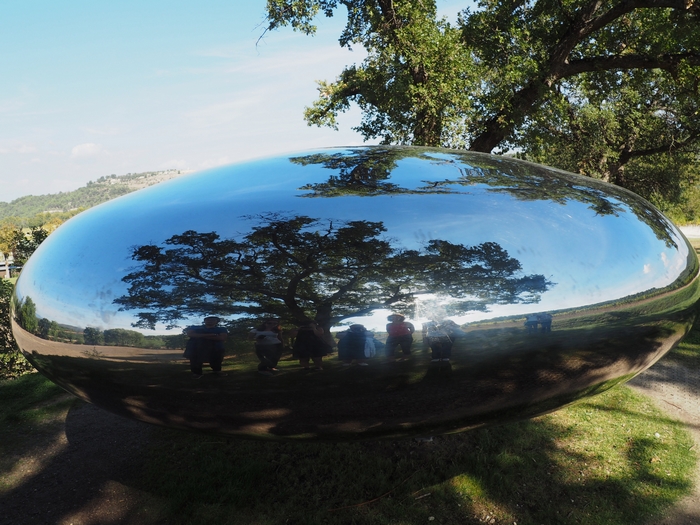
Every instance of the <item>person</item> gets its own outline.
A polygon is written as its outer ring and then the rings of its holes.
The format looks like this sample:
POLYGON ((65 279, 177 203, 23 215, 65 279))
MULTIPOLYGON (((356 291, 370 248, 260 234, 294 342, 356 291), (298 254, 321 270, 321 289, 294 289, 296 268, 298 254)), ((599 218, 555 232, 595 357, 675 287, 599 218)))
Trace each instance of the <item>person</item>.
POLYGON ((327 356, 330 346, 323 339, 324 330, 318 326, 315 322, 311 321, 301 325, 294 331, 290 335, 295 338, 293 349, 294 353, 298 358, 303 369, 310 370, 309 363, 311 358, 313 361, 315 370, 323 370, 322 363, 323 357, 327 356))
POLYGON ((424 328, 425 332, 425 337, 431 350, 431 362, 449 362, 450 360, 453 343, 453 339, 450 335, 448 327, 433 321, 426 323, 424 328))
POLYGON ((394 354, 396 346, 400 346, 404 356, 410 356, 413 339, 412 335, 415 330, 413 325, 409 322, 405 322, 405 316, 398 314, 393 314, 386 317, 390 321, 386 326, 388 336, 385 345, 385 350, 387 357, 394 358, 394 354))
POLYGON ((344 366, 351 366, 353 359, 360 366, 368 366, 367 359, 373 357, 376 353, 373 334, 360 324, 352 324, 348 330, 339 335, 338 348, 338 358, 344 362, 344 366))
POLYGON ((260 362, 258 366, 258 372, 264 375, 272 376, 277 370, 277 364, 282 354, 283 349, 282 330, 279 320, 275 319, 264 319, 260 325, 249 332, 248 339, 255 341, 255 352, 260 362))
POLYGON ((541 332, 546 333, 551 332, 552 319, 552 315, 546 312, 538 314, 538 320, 541 326, 541 332))
POLYGON ((537 314, 529 314, 526 318, 524 325, 528 333, 536 333, 538 325, 539 320, 537 314))
POLYGON ((202 326, 192 326, 187 328, 186 334, 189 338, 186 349, 185 354, 190 360, 190 370, 195 378, 201 378, 203 373, 203 363, 208 362, 215 375, 221 372, 225 349, 224 348, 224 342, 227 338, 228 334, 226 328, 218 326, 220 322, 220 318, 215 316, 204 317, 202 326))

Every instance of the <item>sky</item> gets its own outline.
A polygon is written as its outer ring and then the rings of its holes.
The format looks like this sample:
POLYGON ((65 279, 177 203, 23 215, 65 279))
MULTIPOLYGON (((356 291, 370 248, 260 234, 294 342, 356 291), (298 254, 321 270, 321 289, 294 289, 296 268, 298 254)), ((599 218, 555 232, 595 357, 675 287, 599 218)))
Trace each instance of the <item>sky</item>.
MULTIPOLYGON (((343 12, 331 19, 319 18, 317 35, 311 38, 287 28, 264 35, 264 0, 202 0, 195 2, 74 0, 65 3, 40 0, 8 0, 0 5, 0 201, 8 202, 25 195, 38 195, 73 190, 103 176, 170 169, 199 170, 243 160, 322 147, 363 144, 363 137, 350 129, 361 120, 357 108, 340 118, 340 131, 306 126, 302 110, 316 98, 316 80, 334 80, 345 65, 361 62, 364 56, 361 47, 351 51, 340 47, 337 40, 344 23, 343 12)), ((464 0, 438 0, 439 13, 454 21, 459 10, 470 3, 464 0)))

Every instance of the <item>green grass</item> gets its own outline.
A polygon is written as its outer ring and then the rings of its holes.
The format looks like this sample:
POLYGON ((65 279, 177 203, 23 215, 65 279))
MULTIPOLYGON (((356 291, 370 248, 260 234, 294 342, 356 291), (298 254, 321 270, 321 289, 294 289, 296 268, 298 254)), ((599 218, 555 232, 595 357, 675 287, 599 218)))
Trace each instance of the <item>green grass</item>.
POLYGON ((0 493, 18 486, 23 478, 18 473, 22 468, 17 468, 21 462, 35 450, 41 449, 54 440, 57 435, 62 431, 68 411, 77 401, 73 396, 68 395, 65 391, 37 373, 30 373, 11 380, 0 380, 0 493))
MULTIPOLYGON (((152 523, 214 525, 241 523, 260 524, 475 524, 479 523, 637 525, 662 512, 691 490, 696 458, 691 439, 683 425, 664 416, 645 398, 622 386, 554 413, 523 422, 435 438, 431 443, 413 440, 375 441, 348 444, 251 442, 230 440, 223 437, 153 428, 147 458, 134 476, 120 481, 144 496, 150 508, 158 509, 152 523)), ((18 379, 0 383, 0 491, 21 487, 22 478, 12 477, 18 459, 40 446, 43 435, 48 442, 60 432, 74 400, 39 374, 28 374, 18 379)))
MULTIPOLYGON (((644 397, 623 386, 548 415, 518 423, 479 429, 461 434, 435 437, 430 443, 411 439, 354 443, 289 443, 236 441, 224 437, 153 428, 147 458, 132 477, 119 481, 137 492, 154 511, 152 523, 214 525, 239 524, 319 524, 394 525, 431 523, 467 525, 481 523, 532 525, 637 525, 650 523, 691 490, 697 459, 691 437, 682 424, 668 418, 644 397)), ((22 478, 16 475, 18 462, 58 435, 75 400, 37 373, 0 382, 0 492, 22 487, 22 478)), ((674 359, 691 368, 700 367, 700 322, 665 359, 674 359)))
POLYGON ((6 380, 0 381, 0 429, 6 430, 9 423, 16 422, 30 422, 41 423, 50 417, 62 412, 75 401, 74 397, 66 395, 64 390, 37 373, 30 373, 13 380, 6 380))
POLYGON ((696 459, 691 438, 681 424, 668 419, 641 396, 623 386, 553 414, 525 422, 435 438, 431 443, 412 440, 334 444, 267 443, 230 441, 224 438, 162 430, 157 444, 153 446, 138 488, 151 494, 164 507, 165 523, 248 524, 408 524, 433 522, 443 524, 497 523, 540 524, 638 524, 662 511, 693 488, 691 481, 696 459))

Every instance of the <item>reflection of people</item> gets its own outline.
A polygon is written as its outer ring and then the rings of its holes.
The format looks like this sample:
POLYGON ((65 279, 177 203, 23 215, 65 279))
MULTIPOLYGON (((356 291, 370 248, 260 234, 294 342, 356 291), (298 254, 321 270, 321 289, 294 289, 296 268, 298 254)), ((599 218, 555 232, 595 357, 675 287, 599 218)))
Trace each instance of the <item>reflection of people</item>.
POLYGON ((425 337, 431 350, 431 362, 450 361, 451 353, 453 344, 453 340, 447 326, 441 325, 434 321, 430 321, 424 325, 425 337))
POLYGON ((528 333, 536 333, 539 320, 537 314, 529 314, 526 318, 524 325, 528 333))
POLYGON ((312 359, 316 370, 323 370, 322 365, 322 358, 328 354, 330 346, 322 340, 324 332, 322 328, 318 327, 314 321, 301 325, 291 334, 295 339, 293 347, 294 353, 299 359, 301 366, 305 369, 309 370, 309 361, 312 359))
POLYGON ((414 326, 410 323, 404 321, 405 317, 399 314, 393 314, 386 317, 390 321, 386 326, 388 336, 385 345, 385 351, 387 356, 393 358, 396 346, 399 345, 401 348, 404 356, 410 355, 413 339, 412 335, 414 331, 414 326))
POLYGON ((282 329, 278 320, 274 319, 265 319, 257 328, 249 331, 248 340, 255 340, 255 352, 260 362, 258 366, 258 372, 264 375, 273 375, 273 372, 277 371, 276 367, 283 350, 282 329))
POLYGON ((538 315, 538 320, 541 326, 541 332, 545 333, 547 332, 551 332, 552 318, 551 314, 545 312, 538 315))
POLYGON ((344 362, 344 366, 349 366, 354 359, 359 366, 368 366, 367 359, 373 357, 376 353, 375 343, 372 333, 367 331, 363 325, 359 324, 352 324, 345 333, 339 334, 338 349, 338 358, 344 362))
POLYGON ((190 361, 190 368, 192 373, 195 378, 199 378, 203 375, 202 367, 204 362, 208 362, 214 373, 220 373, 224 355, 224 342, 227 338, 228 334, 226 328, 218 326, 220 318, 214 316, 210 316, 203 319, 203 326, 196 326, 188 327, 185 334, 190 338, 187 344, 186 350, 186 354, 190 361))

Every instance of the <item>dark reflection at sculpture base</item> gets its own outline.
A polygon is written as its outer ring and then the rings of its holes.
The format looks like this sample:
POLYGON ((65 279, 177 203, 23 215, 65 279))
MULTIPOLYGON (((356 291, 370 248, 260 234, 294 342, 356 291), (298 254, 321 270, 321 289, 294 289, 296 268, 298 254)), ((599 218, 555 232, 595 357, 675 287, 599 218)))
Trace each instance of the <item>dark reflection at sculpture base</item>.
POLYGON ((633 194, 593 181, 517 161, 453 151, 405 148, 355 148, 235 166, 181 180, 129 196, 77 217, 53 234, 21 274, 13 301, 13 333, 26 356, 41 372, 73 394, 120 415, 160 425, 256 439, 356 440, 456 432, 543 414, 626 381, 653 364, 681 340, 694 321, 698 296, 698 261, 684 238, 659 212, 633 194), (118 221, 120 231, 105 242, 104 226, 118 221))
POLYGON ((526 418, 549 412, 583 397, 596 394, 629 379, 652 364, 682 338, 692 324, 694 311, 689 308, 661 321, 640 317, 635 311, 609 311, 606 316, 619 318, 617 322, 601 317, 559 320, 559 329, 550 333, 536 333, 524 339, 521 323, 495 323, 467 331, 455 345, 450 361, 433 363, 428 349, 418 340, 409 358, 397 362, 381 357, 368 360, 368 367, 346 366, 333 355, 325 361, 323 371, 304 370, 290 354, 284 355, 273 378, 256 374, 257 359, 246 341, 234 341, 224 361, 223 375, 207 373, 195 384, 180 350, 165 355, 141 349, 96 348, 76 357, 71 344, 64 355, 42 355, 41 346, 45 341, 14 327, 23 348, 32 349, 30 358, 37 368, 75 395, 121 415, 165 426, 260 438, 347 440, 457 432, 481 426, 526 418), (605 328, 591 327, 602 322, 605 328))

